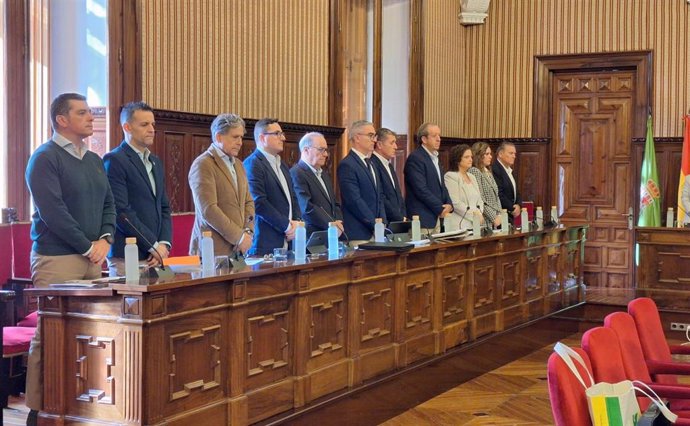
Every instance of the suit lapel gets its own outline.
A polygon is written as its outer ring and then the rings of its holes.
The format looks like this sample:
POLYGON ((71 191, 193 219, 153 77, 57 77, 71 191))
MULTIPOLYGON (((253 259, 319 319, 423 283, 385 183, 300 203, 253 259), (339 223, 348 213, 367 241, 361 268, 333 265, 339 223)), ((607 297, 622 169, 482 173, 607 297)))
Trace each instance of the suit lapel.
POLYGON ((376 188, 376 184, 373 177, 372 172, 367 166, 365 162, 361 159, 359 157, 355 152, 351 151, 349 155, 351 155, 357 164, 365 171, 366 175, 374 188, 376 188))
MULTIPOLYGON (((216 166, 221 172, 228 182, 230 188, 234 191, 239 203, 239 190, 235 186, 231 175, 224 161, 218 154, 212 146, 207 151, 213 159, 216 166)), ((239 184, 239 177, 238 179, 238 186, 239 184)))
MULTIPOLYGON (((306 164, 300 160, 299 166, 305 173, 307 177, 311 182, 312 186, 316 186, 326 198, 326 199, 331 200, 331 195, 324 188, 319 181, 317 177, 310 167, 306 164)), ((322 171, 322 179, 327 186, 326 180, 324 176, 325 171, 322 171)))
MULTIPOLYGON (((151 192, 152 195, 154 195, 150 180, 147 172, 142 160, 136 152, 125 142, 123 142, 123 149, 130 161, 139 172, 142 178, 151 192)), ((155 178, 155 172, 154 174, 154 180, 155 178)))

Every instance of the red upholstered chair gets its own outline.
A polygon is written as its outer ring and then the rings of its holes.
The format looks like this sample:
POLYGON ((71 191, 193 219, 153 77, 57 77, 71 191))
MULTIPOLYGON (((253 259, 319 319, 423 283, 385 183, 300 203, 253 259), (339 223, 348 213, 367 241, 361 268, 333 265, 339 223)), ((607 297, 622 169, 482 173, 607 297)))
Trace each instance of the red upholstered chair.
MULTIPOLYGON (((588 353, 594 375, 594 379, 598 382, 616 383, 625 380, 633 380, 626 372, 617 333, 613 329, 604 327, 595 327, 584 333, 582 339, 582 347, 588 353)), ((690 400, 690 387, 673 386, 646 382, 646 384, 656 392, 661 398, 671 398, 677 400, 690 400)), ((690 424, 690 412, 684 411, 676 411, 685 423, 680 423, 681 419, 676 424, 690 424)), ((638 396, 638 402, 642 411, 646 410, 650 400, 643 396, 638 396)))
MULTIPOLYGON (((554 421, 557 426, 592 426, 589 414, 587 400, 585 394, 585 389, 558 354, 554 352, 548 359, 547 368, 547 375, 549 394, 554 421)), ((581 348, 572 348, 581 355, 587 365, 590 375, 592 371, 590 363, 586 353, 581 348)), ((591 387, 592 383, 588 383, 588 375, 582 366, 576 363, 576 367, 587 384, 591 387)))
POLYGON ((190 240, 195 218, 195 213, 180 213, 172 215, 172 229, 173 235, 172 248, 170 254, 171 257, 181 256, 185 256, 189 255, 189 250, 190 240))
POLYGON ((31 279, 30 254, 31 253, 32 241, 30 233, 31 227, 31 222, 15 222, 10 225, 11 229, 12 237, 13 266, 12 275, 14 279, 31 279))
MULTIPOLYGON (((628 312, 634 319, 645 359, 647 362, 654 361, 660 364, 673 362, 672 354, 690 354, 690 346, 685 346, 675 345, 669 346, 666 340, 657 307, 654 301, 649 298, 638 298, 628 303, 628 312)), ((673 384, 678 383, 674 375, 654 374, 655 382, 673 384)))
POLYGON ((0 291, 0 326, 2 326, 2 350, 0 354, 2 361, 0 364, 0 407, 6 407, 9 394, 17 395, 24 390, 25 382, 25 369, 22 363, 23 356, 28 353, 31 340, 36 331, 35 327, 6 326, 8 323, 8 318, 13 318, 14 311, 13 302, 15 296, 13 291, 0 291))

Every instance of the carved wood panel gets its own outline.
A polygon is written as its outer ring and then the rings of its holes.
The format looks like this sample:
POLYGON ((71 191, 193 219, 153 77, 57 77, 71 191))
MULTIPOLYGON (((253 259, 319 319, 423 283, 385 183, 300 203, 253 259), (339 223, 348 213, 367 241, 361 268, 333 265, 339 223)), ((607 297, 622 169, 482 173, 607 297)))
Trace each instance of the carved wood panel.
POLYGON ((254 388, 260 385, 272 382, 289 375, 291 359, 289 344, 290 340, 289 301, 280 301, 253 306, 248 312, 245 339, 247 388, 254 388))
POLYGON ((212 325, 207 327, 193 328, 168 335, 169 357, 169 379, 168 396, 170 401, 187 397, 194 392, 204 391, 221 385, 221 339, 220 335, 221 329, 220 325, 212 325))
POLYGON ((405 280, 405 289, 404 308, 405 312, 404 319, 404 329, 407 336, 418 334, 430 329, 433 288, 433 271, 427 270, 408 275, 405 280))
POLYGON ((467 304, 467 265, 461 264, 441 269, 442 289, 442 317, 443 324, 448 324, 467 319, 466 302, 467 304))
POLYGON ((501 307, 511 306, 517 304, 520 300, 522 282, 520 262, 521 254, 513 254, 505 256, 498 257, 499 273, 498 280, 501 299, 501 307))
POLYGON ((627 230, 627 210, 633 206, 632 137, 632 118, 634 107, 634 73, 627 71, 616 72, 564 73, 556 74, 553 79, 554 106, 553 117, 555 125, 552 155, 555 171, 552 177, 552 196, 558 206, 559 215, 563 223, 589 222, 596 237, 589 241, 586 251, 591 249, 592 253, 587 255, 586 274, 594 281, 587 284, 611 287, 632 286, 632 254, 631 231, 627 230))
POLYGON ((382 346, 386 344, 392 343, 393 322, 394 284, 393 280, 389 279, 381 282, 358 285, 357 292, 359 303, 358 321, 360 330, 359 340, 361 349, 366 350, 382 346))
POLYGON ((346 299, 344 290, 340 290, 335 294, 332 292, 324 292, 316 297, 310 298, 309 309, 310 316, 309 329, 309 345, 311 358, 327 358, 331 362, 336 358, 340 358, 344 357, 344 348, 346 341, 347 308, 346 299))
POLYGON ((497 309, 496 298, 496 262, 494 258, 478 260, 472 263, 470 269, 473 275, 472 293, 473 309, 474 317, 497 309))
POLYGON ((102 404, 115 404, 115 381, 112 370, 115 365, 115 351, 114 338, 101 336, 77 335, 76 340, 76 399, 83 402, 102 404))
POLYGON ((529 300, 543 296, 543 283, 544 277, 543 273, 545 264, 544 259, 543 252, 540 248, 536 250, 530 250, 525 253, 526 276, 524 284, 525 294, 525 300, 529 300))

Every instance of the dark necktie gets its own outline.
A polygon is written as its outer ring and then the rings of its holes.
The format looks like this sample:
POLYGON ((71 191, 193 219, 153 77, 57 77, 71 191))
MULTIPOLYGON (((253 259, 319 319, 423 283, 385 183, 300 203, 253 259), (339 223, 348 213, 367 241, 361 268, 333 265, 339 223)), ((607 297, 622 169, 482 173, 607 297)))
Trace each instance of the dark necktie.
POLYGON ((375 187, 376 185, 376 179, 374 170, 371 163, 371 159, 369 158, 365 158, 365 162, 367 166, 367 167, 371 174, 374 182, 375 187))

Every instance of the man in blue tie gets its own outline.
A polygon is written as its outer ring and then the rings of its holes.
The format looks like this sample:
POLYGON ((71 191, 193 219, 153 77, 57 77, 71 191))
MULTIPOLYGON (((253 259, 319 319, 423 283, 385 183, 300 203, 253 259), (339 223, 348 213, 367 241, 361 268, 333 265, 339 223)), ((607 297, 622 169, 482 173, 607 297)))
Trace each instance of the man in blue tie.
POLYGON ((316 132, 304 134, 299 143, 301 157, 300 161, 291 168, 290 172, 299 204, 302 218, 305 222, 308 236, 313 232, 327 230, 329 222, 335 222, 340 235, 343 231, 342 212, 339 204, 336 199, 331 176, 324 167, 328 157, 328 146, 323 134, 316 132))
POLYGON ((158 266, 163 259, 167 258, 171 247, 172 232, 171 211, 165 188, 164 168, 161 160, 150 152, 149 148, 153 145, 155 134, 155 120, 153 109, 144 102, 131 102, 121 108, 120 121, 124 134, 124 140, 120 146, 104 156, 105 166, 115 202, 117 214, 117 226, 113 244, 108 257, 108 263, 111 275, 124 276, 124 256, 125 238, 135 236, 139 250, 139 260, 145 261, 150 266, 158 266))
POLYGON ((249 251, 249 255, 263 255, 272 253, 274 248, 287 248, 288 242, 294 240, 299 214, 299 205, 297 201, 291 180, 288 167, 282 162, 280 155, 284 148, 285 136, 277 119, 265 118, 258 121, 254 126, 255 151, 243 161, 249 183, 249 187, 255 206, 255 236, 252 246, 249 251))
POLYGON ((348 137, 351 145, 351 149, 347 156, 339 163, 337 173, 343 210, 344 226, 345 232, 350 239, 350 243, 354 245, 371 239, 374 231, 375 219, 380 217, 386 223, 386 215, 380 188, 380 178, 372 165, 370 159, 374 150, 376 135, 373 123, 363 120, 353 122, 348 131, 348 137))
POLYGON ((408 216, 419 215, 423 232, 430 233, 440 232, 441 219, 453 211, 452 202, 444 183, 443 172, 439 163, 439 150, 441 142, 441 130, 438 125, 428 122, 421 125, 417 132, 417 140, 420 146, 409 155, 404 168, 406 191, 406 200, 407 212, 408 216))

